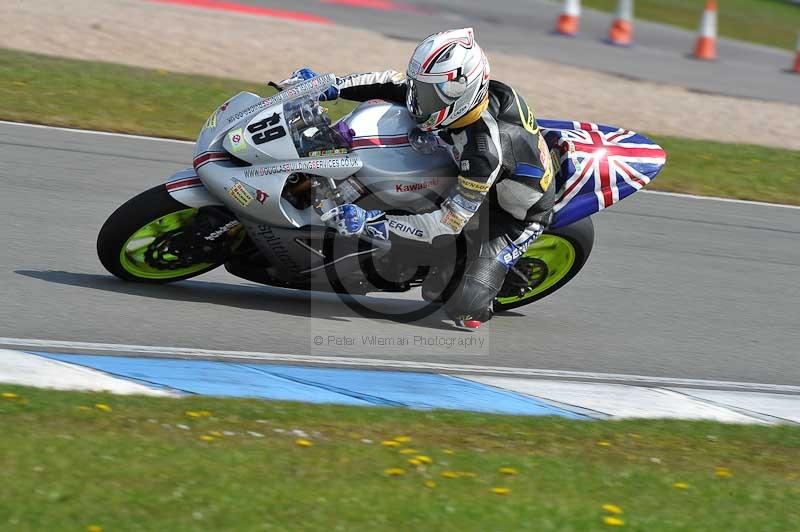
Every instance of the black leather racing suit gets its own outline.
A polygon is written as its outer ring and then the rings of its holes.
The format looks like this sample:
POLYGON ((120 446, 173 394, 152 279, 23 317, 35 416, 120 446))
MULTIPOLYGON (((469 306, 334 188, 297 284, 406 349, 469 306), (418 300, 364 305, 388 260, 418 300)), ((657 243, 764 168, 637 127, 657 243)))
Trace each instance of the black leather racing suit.
MULTIPOLYGON (((460 168, 458 183, 436 211, 406 216, 387 215, 389 230, 392 236, 432 243, 437 237, 465 232, 468 242, 468 260, 461 280, 447 296, 446 312, 455 319, 471 318, 484 321, 490 318, 489 307, 501 288, 509 270, 551 221, 555 192, 554 172, 549 152, 529 106, 510 86, 491 80, 489 87, 488 105, 484 104, 438 134, 452 146, 460 168)), ((356 74, 339 79, 340 98, 358 101, 382 99, 405 104, 406 88, 403 75, 392 70, 378 73, 356 74)))

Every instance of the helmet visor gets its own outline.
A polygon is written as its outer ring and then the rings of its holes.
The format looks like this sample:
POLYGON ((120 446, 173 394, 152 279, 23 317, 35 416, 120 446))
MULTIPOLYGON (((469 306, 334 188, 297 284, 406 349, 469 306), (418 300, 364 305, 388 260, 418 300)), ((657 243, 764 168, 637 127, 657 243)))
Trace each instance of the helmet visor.
POLYGON ((431 115, 450 105, 455 99, 448 98, 437 89, 436 85, 417 81, 411 78, 407 78, 407 99, 406 103, 409 111, 418 122, 423 122, 428 119, 431 115))

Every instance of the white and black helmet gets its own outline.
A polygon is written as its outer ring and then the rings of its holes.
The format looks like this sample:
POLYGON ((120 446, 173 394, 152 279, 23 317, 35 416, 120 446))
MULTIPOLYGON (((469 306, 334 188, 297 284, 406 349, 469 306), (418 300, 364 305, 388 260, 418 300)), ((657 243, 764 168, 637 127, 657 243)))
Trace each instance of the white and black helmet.
POLYGON ((409 63, 407 74, 407 108, 419 123, 421 128, 428 131, 449 126, 481 104, 487 95, 490 72, 488 60, 474 38, 473 28, 464 28, 437 33, 428 37, 417 46, 409 63))

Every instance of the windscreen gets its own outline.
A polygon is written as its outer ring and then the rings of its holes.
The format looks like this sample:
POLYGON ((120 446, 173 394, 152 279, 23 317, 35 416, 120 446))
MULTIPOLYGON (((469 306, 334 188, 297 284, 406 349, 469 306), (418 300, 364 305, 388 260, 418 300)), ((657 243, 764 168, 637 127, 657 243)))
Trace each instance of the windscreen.
POLYGON ((289 131, 298 153, 302 157, 333 154, 346 152, 350 146, 349 129, 338 125, 332 127, 330 119, 325 108, 323 108, 315 98, 307 96, 286 103, 283 107, 284 115, 289 131))

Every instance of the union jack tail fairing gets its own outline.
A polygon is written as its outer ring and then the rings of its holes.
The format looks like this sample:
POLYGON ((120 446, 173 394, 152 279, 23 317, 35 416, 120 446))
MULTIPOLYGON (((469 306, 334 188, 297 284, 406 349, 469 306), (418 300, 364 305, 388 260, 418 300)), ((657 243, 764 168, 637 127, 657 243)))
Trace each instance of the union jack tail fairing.
POLYGON ((574 122, 547 120, 538 120, 551 152, 555 167, 559 169, 557 184, 556 220, 552 227, 563 226, 593 214, 616 203, 648 184, 659 172, 666 161, 666 153, 661 147, 643 135, 621 128, 584 122, 574 122))

